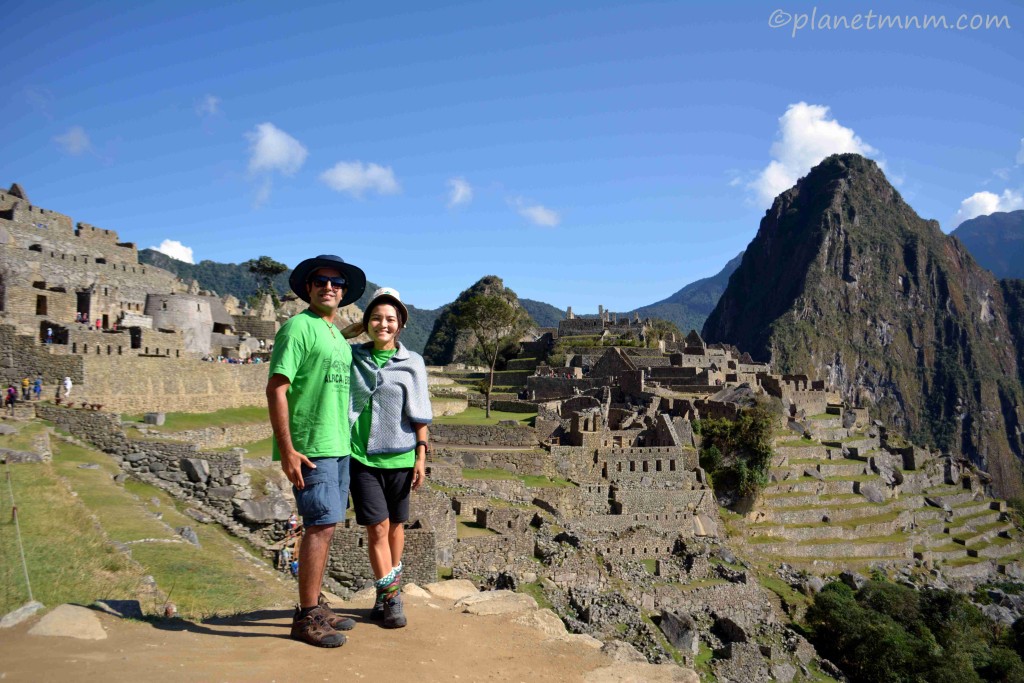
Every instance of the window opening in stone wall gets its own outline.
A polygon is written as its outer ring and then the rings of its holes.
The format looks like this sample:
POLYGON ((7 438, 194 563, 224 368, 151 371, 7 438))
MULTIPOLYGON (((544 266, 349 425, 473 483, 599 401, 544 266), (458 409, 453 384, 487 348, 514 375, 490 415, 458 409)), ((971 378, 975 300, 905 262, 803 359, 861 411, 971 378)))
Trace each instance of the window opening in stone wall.
POLYGON ((72 353, 77 353, 77 343, 72 342, 72 353))
POLYGON ((662 470, 662 461, 659 459, 655 461, 655 471, 657 472, 661 472, 662 470))
POLYGON ((635 472, 636 470, 635 465, 635 461, 630 461, 629 466, 629 471, 631 472, 635 472))
POLYGON ((37 295, 36 302, 36 315, 47 315, 47 297, 44 295, 37 295))
POLYGON ((109 345, 107 347, 107 355, 112 355, 112 347, 113 346, 109 345))
POLYGON ((642 470, 644 473, 648 472, 648 465, 649 465, 648 461, 643 461, 642 464, 642 470))
POLYGON ((46 289, 46 285, 45 281, 35 281, 32 283, 32 287, 37 289, 41 289, 45 290, 46 289))
POLYGON ((29 246, 29 251, 39 252, 41 253, 42 252, 42 248, 41 244, 33 244, 29 246))
POLYGON ((676 471, 676 462, 674 459, 670 459, 669 462, 669 468, 672 472, 676 471))
POLYGON ((89 292, 86 291, 82 292, 76 292, 76 311, 82 313, 87 321, 89 319, 90 311, 90 296, 89 292))
POLYGON ((95 263, 100 264, 106 264, 107 260, 105 258, 99 257, 95 259, 95 263))
POLYGON ((162 303, 162 310, 167 310, 167 303, 168 302, 164 301, 162 303))

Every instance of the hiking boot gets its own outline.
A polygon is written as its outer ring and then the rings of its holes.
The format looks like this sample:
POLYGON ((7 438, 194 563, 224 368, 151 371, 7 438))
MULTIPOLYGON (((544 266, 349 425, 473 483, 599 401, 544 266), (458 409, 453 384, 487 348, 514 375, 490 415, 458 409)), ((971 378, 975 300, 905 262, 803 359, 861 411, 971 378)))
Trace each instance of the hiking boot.
POLYGON ((318 599, 318 603, 317 608, 325 613, 329 625, 337 631, 348 631, 354 629, 355 623, 351 618, 343 617, 337 614, 331 609, 325 596, 321 593, 318 599))
POLYGON ((347 637, 330 626, 322 609, 313 609, 303 618, 299 617, 300 611, 297 607, 290 633, 292 639, 307 643, 319 647, 332 648, 341 646, 347 641, 347 637))
POLYGON ((405 627, 407 623, 400 594, 397 594, 393 597, 386 600, 383 607, 384 628, 398 628, 405 627))

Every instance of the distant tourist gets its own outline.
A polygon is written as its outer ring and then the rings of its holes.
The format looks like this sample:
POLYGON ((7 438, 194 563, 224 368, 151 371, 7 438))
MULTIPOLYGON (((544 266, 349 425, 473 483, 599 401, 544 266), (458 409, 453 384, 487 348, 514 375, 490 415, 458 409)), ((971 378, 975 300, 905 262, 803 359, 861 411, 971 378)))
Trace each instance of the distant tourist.
POLYGON ((287 526, 289 531, 294 531, 298 526, 298 518, 293 512, 289 517, 287 521, 287 526))
POLYGON ((53 342, 53 332, 52 327, 48 327, 46 331, 46 344, 52 344, 53 342))
POLYGON ((22 400, 27 402, 30 398, 30 390, 31 384, 30 380, 27 376, 22 379, 22 400))
POLYGON ((41 375, 38 375, 35 380, 33 387, 34 397, 37 402, 41 399, 42 385, 43 380, 41 375))
POLYGON ((73 385, 73 383, 70 376, 65 376, 63 380, 64 395, 63 395, 65 399, 69 398, 73 385))
POLYGON ((273 459, 281 462, 283 472, 293 486, 297 507, 305 528, 301 549, 302 565, 297 568, 300 600, 291 628, 291 638, 320 647, 339 647, 347 641, 340 631, 353 628, 354 622, 334 614, 326 604, 320 605, 320 591, 335 525, 344 520, 349 487, 350 434, 348 416, 351 349, 344 335, 356 335, 359 324, 340 331, 332 322, 339 307, 356 302, 365 290, 365 275, 362 270, 333 255, 322 255, 302 261, 292 272, 288 282, 297 296, 310 307, 289 319, 278 331, 268 373, 267 394, 270 419, 274 434, 273 459))
POLYGON ((9 414, 13 415, 18 395, 17 390, 13 384, 9 384, 5 396, 5 406, 8 408, 9 414))
POLYGON ((383 621, 386 628, 402 628, 407 624, 400 593, 404 544, 404 524, 409 518, 410 491, 419 487, 425 479, 425 463, 428 450, 428 425, 433 421, 426 369, 422 357, 399 342, 401 331, 408 322, 408 311, 397 290, 387 287, 376 290, 363 316, 363 325, 372 342, 353 347, 352 386, 352 441, 351 488, 357 523, 367 528, 369 560, 375 576, 376 599, 369 618, 383 621))

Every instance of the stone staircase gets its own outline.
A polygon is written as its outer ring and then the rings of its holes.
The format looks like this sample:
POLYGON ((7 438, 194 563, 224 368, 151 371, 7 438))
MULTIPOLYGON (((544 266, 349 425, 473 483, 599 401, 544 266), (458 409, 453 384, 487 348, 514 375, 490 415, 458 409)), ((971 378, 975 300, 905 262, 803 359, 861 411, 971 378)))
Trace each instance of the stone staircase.
POLYGON ((1020 561, 1024 555, 1018 535, 1007 516, 1005 502, 985 498, 969 475, 955 485, 947 483, 940 461, 934 458, 915 470, 902 470, 903 458, 887 451, 877 430, 861 433, 843 427, 842 415, 829 406, 829 414, 806 420, 802 425, 811 438, 791 434, 776 436, 769 482, 751 510, 733 526, 734 540, 753 556, 772 562, 784 562, 819 573, 865 567, 877 561, 936 564, 950 571, 989 561, 1005 569, 1006 564, 1020 561))

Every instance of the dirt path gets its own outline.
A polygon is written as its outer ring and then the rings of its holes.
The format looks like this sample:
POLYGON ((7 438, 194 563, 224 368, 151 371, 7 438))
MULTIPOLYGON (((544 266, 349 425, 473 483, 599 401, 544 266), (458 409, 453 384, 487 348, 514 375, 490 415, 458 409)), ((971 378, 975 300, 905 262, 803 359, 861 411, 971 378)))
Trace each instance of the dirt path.
POLYGON ((27 635, 36 618, 0 634, 0 681, 65 681, 79 683, 94 681, 142 681, 149 683, 172 681, 318 681, 360 679, 383 681, 550 681, 560 683, 583 680, 587 674, 612 664, 602 653, 579 644, 548 639, 538 630, 513 623, 508 616, 476 616, 455 612, 450 602, 438 599, 406 598, 409 627, 391 632, 366 619, 369 604, 345 603, 337 611, 353 616, 358 622, 345 646, 331 650, 314 648, 288 639, 291 611, 269 610, 200 624, 176 619, 157 623, 133 622, 98 613, 108 639, 93 641, 27 635))

